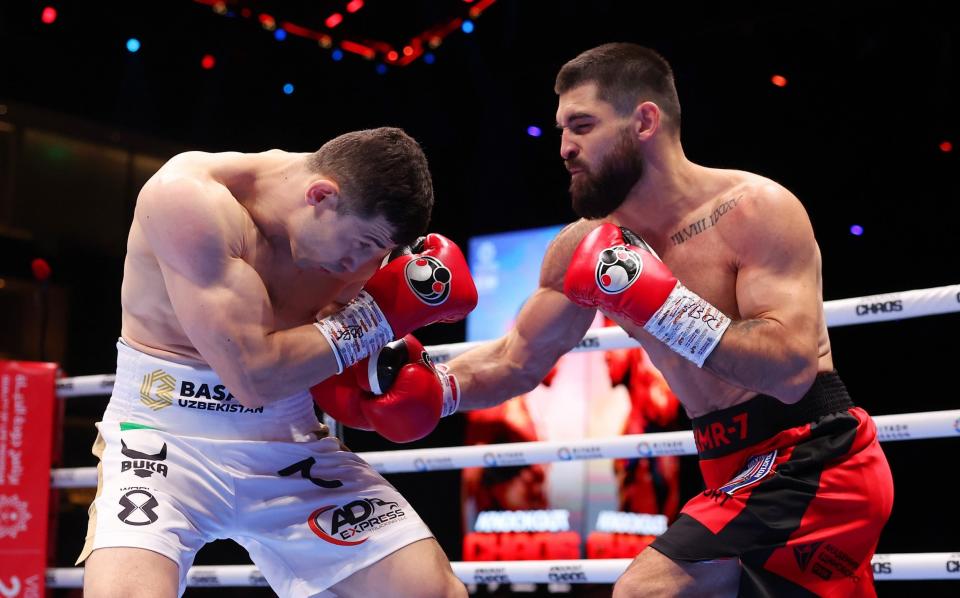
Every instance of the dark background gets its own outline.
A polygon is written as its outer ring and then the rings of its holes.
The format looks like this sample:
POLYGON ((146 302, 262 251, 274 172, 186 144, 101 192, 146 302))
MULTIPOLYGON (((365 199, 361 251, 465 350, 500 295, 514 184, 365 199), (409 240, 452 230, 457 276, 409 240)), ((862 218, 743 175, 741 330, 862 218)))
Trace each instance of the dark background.
MULTIPOLYGON (((753 171, 777 180, 800 197, 810 214, 824 258, 825 300, 959 283, 957 152, 941 150, 943 141, 957 142, 957 19, 948 16, 947 2, 700 6, 691 3, 498 1, 478 18, 474 33, 453 32, 433 53, 436 62, 386 68, 349 53, 340 62, 315 42, 291 36, 281 43, 251 19, 218 15, 208 6, 186 0, 130 2, 2 2, 0 11, 0 281, 0 357, 59 359, 69 375, 108 373, 114 366, 125 236, 138 188, 166 158, 184 149, 258 151, 273 148, 312 152, 328 139, 348 130, 384 125, 402 126, 421 142, 432 164, 437 198, 432 227, 464 245, 474 235, 573 221, 554 121, 553 78, 561 65, 584 49, 607 41, 633 41, 658 49, 673 65, 683 109, 683 143, 689 158, 704 165, 753 171), (47 258, 54 272, 44 296, 30 278, 30 259, 47 258), (41 9, 50 4, 60 13, 52 26, 40 22, 41 9), (124 42, 133 35, 143 43, 139 53, 127 53, 124 42), (216 68, 203 71, 199 60, 206 53, 216 56, 216 68), (774 73, 788 77, 786 88, 770 84, 774 73), (525 134, 531 124, 544 130, 540 138, 525 134), (849 234, 852 223, 865 227, 861 237, 849 234), (280 88, 289 81, 296 87, 289 97, 280 88), (40 314, 48 304, 46 331, 40 314)), ((857 402, 875 415, 956 408, 958 397, 948 381, 955 368, 958 315, 831 329, 836 364, 857 402)), ((960 552, 956 500, 947 487, 955 471, 956 439, 884 444, 898 488, 894 510, 878 552, 960 552)), ((370 1, 333 33, 334 40, 378 38, 397 46, 429 27, 465 14, 471 5, 460 0, 370 1)), ((434 530, 453 561, 460 559, 459 472, 391 476, 434 530)), ((88 398, 67 402, 65 467, 95 465, 89 450, 106 399, 88 398)), ((83 541, 90 491, 62 492, 58 566, 70 566, 83 541)), ((344 1, 228 2, 228 10, 250 9, 321 30, 323 18, 344 5, 344 1)), ((957 582, 878 582, 881 596, 960 594, 957 582)), ((462 441, 463 420, 454 416, 416 446, 455 446, 462 441)), ((242 550, 220 541, 200 554, 197 564, 241 562, 242 550)), ((462 325, 422 330, 426 344, 463 340, 462 325)), ((347 433, 347 442, 357 451, 391 448, 372 434, 347 433)), ((232 594, 264 594, 267 590, 228 590, 232 594)), ((689 494, 697 490, 695 476, 685 481, 689 494)), ((188 590, 190 596, 216 590, 188 590)))

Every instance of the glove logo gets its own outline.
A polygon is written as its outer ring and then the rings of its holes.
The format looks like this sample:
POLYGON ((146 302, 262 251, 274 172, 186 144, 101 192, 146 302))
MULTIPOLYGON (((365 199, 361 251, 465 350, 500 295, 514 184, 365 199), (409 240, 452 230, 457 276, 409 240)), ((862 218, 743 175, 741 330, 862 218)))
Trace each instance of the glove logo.
POLYGON ((442 304, 448 297, 450 293, 451 272, 443 263, 431 256, 421 256, 407 263, 404 271, 407 284, 416 297, 427 305, 436 306, 442 304))
POLYGON ((643 267, 642 260, 638 254, 626 246, 620 245, 603 249, 598 258, 595 278, 597 286, 606 294, 619 294, 626 290, 638 279, 643 267))

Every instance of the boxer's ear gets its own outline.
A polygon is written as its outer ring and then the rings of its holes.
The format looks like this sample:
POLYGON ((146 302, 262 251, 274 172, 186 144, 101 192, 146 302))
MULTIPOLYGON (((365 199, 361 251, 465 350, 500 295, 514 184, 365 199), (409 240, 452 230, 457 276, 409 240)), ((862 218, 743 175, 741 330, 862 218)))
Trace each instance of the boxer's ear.
POLYGON ((632 123, 632 129, 638 141, 643 142, 648 140, 656 134, 660 127, 660 123, 662 115, 659 106, 653 102, 649 101, 644 101, 637 105, 631 117, 632 123))
POLYGON ((325 178, 318 178, 310 182, 305 193, 305 198, 308 204, 312 206, 320 205, 323 201, 335 200, 339 198, 339 187, 336 182, 325 178))

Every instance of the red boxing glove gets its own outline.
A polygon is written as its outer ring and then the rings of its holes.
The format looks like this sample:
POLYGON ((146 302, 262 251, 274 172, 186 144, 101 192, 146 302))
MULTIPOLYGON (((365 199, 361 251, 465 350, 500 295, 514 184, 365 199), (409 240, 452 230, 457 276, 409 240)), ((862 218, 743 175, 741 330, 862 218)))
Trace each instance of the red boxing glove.
POLYGON ((645 329, 673 350, 701 367, 731 321, 724 314, 681 284, 642 239, 630 230, 605 222, 585 237, 575 251, 564 281, 564 293, 572 302, 585 307, 599 308, 605 313, 629 320, 645 329))
POLYGON ((411 247, 391 253, 389 262, 372 276, 359 296, 341 310, 318 322, 317 326, 331 345, 337 358, 340 372, 376 351, 395 338, 401 338, 417 328, 438 322, 455 322, 464 318, 477 304, 477 292, 462 252, 452 241, 438 234, 430 234, 411 247))
POLYGON ((309 389, 314 401, 322 411, 347 427, 357 429, 369 431, 375 429, 363 413, 361 407, 362 402, 369 398, 370 394, 358 384, 352 367, 350 371, 330 377, 309 389))
POLYGON ((440 418, 454 413, 459 404, 459 388, 455 377, 442 366, 435 366, 418 340, 410 334, 400 340, 387 346, 375 357, 371 357, 364 372, 360 364, 355 368, 359 384, 370 389, 372 394, 360 406, 364 416, 378 433, 391 441, 401 443, 423 438, 435 428, 440 418))
POLYGON ((333 376, 309 389, 315 402, 323 411, 349 428, 376 431, 392 442, 408 442, 422 438, 433 430, 441 417, 454 413, 459 404, 459 388, 453 375, 440 370, 446 366, 434 366, 420 342, 411 335, 389 344, 369 358, 362 360, 341 374, 333 376))

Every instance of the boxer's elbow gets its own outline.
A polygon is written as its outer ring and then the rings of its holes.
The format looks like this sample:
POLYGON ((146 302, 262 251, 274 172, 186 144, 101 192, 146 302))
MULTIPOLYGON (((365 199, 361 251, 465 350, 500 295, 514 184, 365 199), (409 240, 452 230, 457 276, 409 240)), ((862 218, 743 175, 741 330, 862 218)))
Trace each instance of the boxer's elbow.
POLYGON ((797 402, 805 395, 812 385, 818 372, 818 360, 815 350, 811 356, 810 351, 796 351, 786 356, 782 364, 782 369, 769 394, 788 404, 793 404, 797 402))
POLYGON ((514 381, 514 396, 527 393, 538 387, 549 371, 549 367, 545 369, 531 365, 526 366, 522 365, 514 365, 512 377, 514 381))
POLYGON ((244 359, 237 376, 239 382, 235 390, 231 389, 234 396, 243 406, 250 408, 258 408, 282 398, 282 389, 279 388, 276 362, 263 355, 252 355, 244 359))

